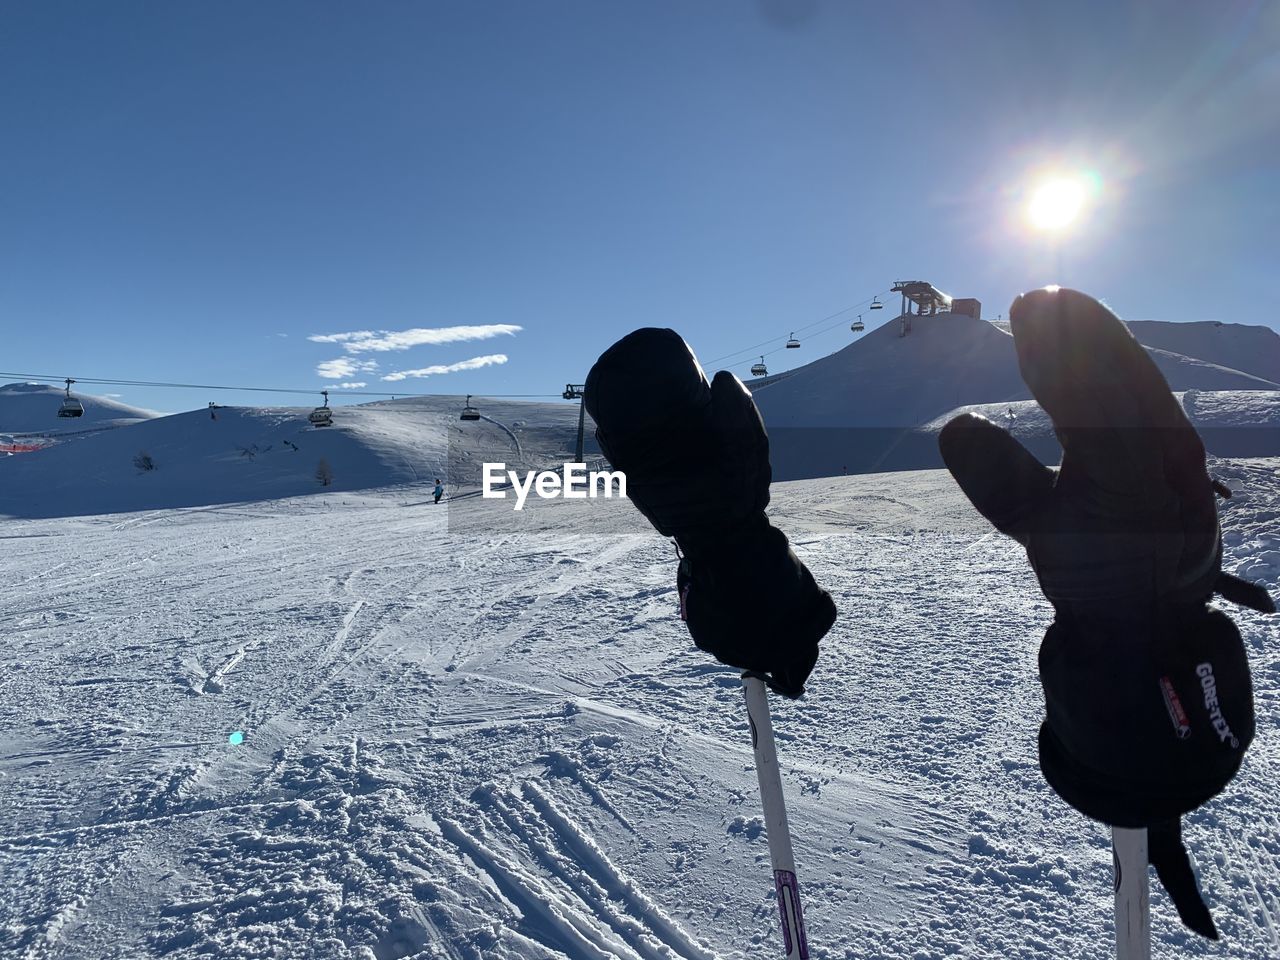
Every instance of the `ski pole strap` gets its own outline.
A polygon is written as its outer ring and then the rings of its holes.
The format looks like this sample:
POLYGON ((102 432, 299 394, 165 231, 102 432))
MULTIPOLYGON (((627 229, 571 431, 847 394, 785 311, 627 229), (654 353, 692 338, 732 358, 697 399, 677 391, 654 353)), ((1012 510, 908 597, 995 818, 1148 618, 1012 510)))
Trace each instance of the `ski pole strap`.
POLYGON ((1276 612, 1276 606, 1268 591, 1264 587, 1227 573, 1219 573, 1213 591, 1230 602, 1259 612, 1268 614, 1276 612))
POLYGON ((1148 827, 1148 851, 1149 861, 1162 885, 1168 893, 1183 923, 1194 932, 1211 940, 1220 939, 1210 911, 1198 888, 1187 850, 1181 838, 1181 818, 1148 827))

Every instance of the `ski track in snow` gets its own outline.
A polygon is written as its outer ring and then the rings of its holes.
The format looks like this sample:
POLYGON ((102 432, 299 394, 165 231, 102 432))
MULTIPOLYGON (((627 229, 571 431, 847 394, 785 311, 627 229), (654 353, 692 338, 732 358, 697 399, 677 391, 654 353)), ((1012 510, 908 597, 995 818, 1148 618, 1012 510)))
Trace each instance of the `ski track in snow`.
MULTIPOLYGON (((738 675, 694 649, 676 616, 671 546, 637 529, 628 504, 610 504, 581 522, 574 503, 532 503, 521 529, 448 533, 445 516, 481 508, 476 500, 438 508, 410 489, 113 516, 0 521, 0 617, 11 654, 0 695, 0 956, 19 958, 246 957, 732 960, 778 955, 776 908, 738 675)), ((940 472, 778 483, 771 511, 841 609, 803 703, 773 702, 812 954, 819 959, 1110 956, 1110 855, 1107 831, 1069 811, 1041 781, 1033 742, 1041 710, 1035 653, 1050 614, 1018 549, 983 526, 940 472)), ((1187 838, 1225 939, 1215 947, 1184 934, 1161 890, 1153 890, 1155 957, 1280 957, 1280 666, 1275 623, 1239 613, 1257 685, 1258 737, 1238 781, 1188 821, 1187 838)), ((1275 461, 1221 461, 1212 467, 1238 494, 1223 506, 1227 568, 1275 587, 1280 579, 1280 475, 1275 461)))

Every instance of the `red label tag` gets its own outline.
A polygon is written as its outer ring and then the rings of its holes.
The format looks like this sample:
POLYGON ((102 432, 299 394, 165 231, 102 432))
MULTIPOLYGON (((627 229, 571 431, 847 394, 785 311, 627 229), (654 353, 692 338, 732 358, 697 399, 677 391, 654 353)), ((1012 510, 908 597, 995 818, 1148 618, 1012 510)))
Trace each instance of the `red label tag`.
POLYGON ((1166 707, 1179 739, 1185 739, 1190 736, 1191 730, 1189 719, 1172 682, 1168 676, 1161 676, 1160 681, 1161 690, 1166 707))

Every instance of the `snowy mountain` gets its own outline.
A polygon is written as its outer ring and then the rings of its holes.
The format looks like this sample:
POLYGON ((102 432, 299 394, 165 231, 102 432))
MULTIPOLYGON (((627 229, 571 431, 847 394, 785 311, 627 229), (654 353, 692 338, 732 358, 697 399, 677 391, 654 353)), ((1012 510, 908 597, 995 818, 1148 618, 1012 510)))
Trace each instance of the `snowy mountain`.
POLYGON ((57 413, 65 394, 63 389, 52 385, 35 383, 10 383, 0 385, 0 434, 68 434, 103 428, 124 426, 160 416, 156 412, 130 406, 105 397, 94 396, 75 390, 72 395, 81 401, 84 412, 80 418, 58 418, 57 413))
MULTIPOLYGON (((1029 399, 1029 395, 1019 373, 1011 334, 995 325, 961 314, 911 316, 908 335, 901 335, 901 318, 892 320, 835 353, 791 371, 790 375, 757 388, 755 396, 769 426, 840 427, 905 427, 918 425, 945 411, 967 404, 1029 399)), ((1173 390, 1280 390, 1280 383, 1231 368, 1203 356, 1153 348, 1152 355, 1173 390)), ((1230 353, 1225 342, 1252 343, 1258 330, 1280 343, 1280 337, 1267 328, 1237 326, 1217 328, 1197 331, 1218 356, 1230 353)), ((1198 346, 1196 337, 1186 337, 1187 346, 1198 346)))
MULTIPOLYGON (((942 464, 930 424, 974 405, 997 405, 1001 411, 1031 398, 1019 374, 1012 336, 997 325, 958 313, 910 317, 910 329, 904 337, 900 318, 887 323, 835 353, 806 365, 753 391, 769 431, 776 479, 787 479, 893 470, 936 468, 942 464)), ((1152 348, 1150 354, 1175 391, 1231 391, 1234 397, 1280 390, 1280 384, 1195 357, 1152 348)), ((1227 356, 1233 337, 1252 344, 1261 328, 1240 326, 1233 329, 1209 327, 1198 332, 1217 356, 1227 356)), ((1280 454, 1280 444, 1253 450, 1251 455, 1280 454)), ((1197 346, 1196 338, 1188 337, 1187 346, 1197 346)))
MULTIPOLYGON (((461 399, 443 396, 397 400, 336 408, 332 427, 316 428, 306 420, 311 408, 218 408, 139 421, 130 426, 72 437, 39 452, 0 458, 0 515, 23 516, 81 515, 273 499, 327 490, 338 492, 444 479, 450 486, 478 484, 481 461, 506 462, 513 468, 540 468, 572 458, 577 429, 577 405, 474 399, 485 419, 460 422, 461 399), (326 464, 331 483, 322 487, 319 475, 321 460, 326 464), (145 469, 144 455, 154 468, 145 469)), ((589 438, 588 455, 595 453, 594 438, 589 438)))
POLYGON ((1203 361, 1244 372, 1275 382, 1280 382, 1280 336, 1271 327, 1209 321, 1176 323, 1152 320, 1132 320, 1127 324, 1139 341, 1149 347, 1197 358, 1203 361))

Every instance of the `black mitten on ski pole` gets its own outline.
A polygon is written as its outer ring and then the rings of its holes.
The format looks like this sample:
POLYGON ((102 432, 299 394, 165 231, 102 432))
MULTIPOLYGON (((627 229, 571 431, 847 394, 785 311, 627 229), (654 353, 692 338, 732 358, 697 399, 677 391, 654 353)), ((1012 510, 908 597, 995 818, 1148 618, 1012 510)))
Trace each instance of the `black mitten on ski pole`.
POLYGON ((1187 927, 1217 939, 1210 913, 1199 896, 1181 839, 1179 818, 1220 792, 1236 774, 1255 731, 1248 661, 1237 628, 1226 615, 1205 605, 1213 593, 1267 613, 1276 609, 1265 590, 1221 573, 1221 537, 1212 483, 1206 471, 1204 446, 1154 363, 1117 317, 1095 300, 1074 290, 1037 290, 1018 298, 1009 313, 1020 369, 1032 394, 1052 419, 1064 453, 1057 472, 1045 467, 1005 431, 980 416, 960 415, 943 428, 939 443, 945 463, 975 507, 1002 532, 1021 543, 1056 616, 1041 646, 1039 660, 1047 713, 1039 735, 1041 769, 1052 788, 1075 809, 1110 825, 1149 830, 1150 858, 1187 927))
POLYGON ((626 336, 601 356, 587 377, 584 402, 597 426, 596 437, 613 467, 626 474, 628 496, 660 534, 675 538, 682 555, 677 579, 681 613, 697 646, 726 664, 766 674, 773 688, 791 697, 800 696, 818 655, 818 642, 835 621, 834 604, 765 516, 771 477, 767 433, 749 392, 733 374, 721 370, 710 384, 687 344, 671 329, 644 328, 626 336))

